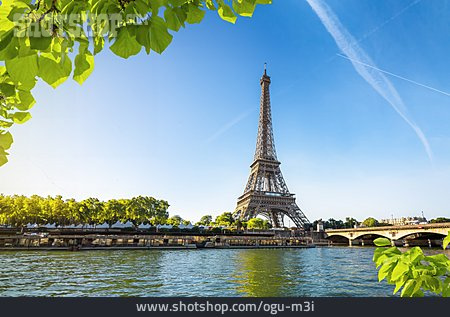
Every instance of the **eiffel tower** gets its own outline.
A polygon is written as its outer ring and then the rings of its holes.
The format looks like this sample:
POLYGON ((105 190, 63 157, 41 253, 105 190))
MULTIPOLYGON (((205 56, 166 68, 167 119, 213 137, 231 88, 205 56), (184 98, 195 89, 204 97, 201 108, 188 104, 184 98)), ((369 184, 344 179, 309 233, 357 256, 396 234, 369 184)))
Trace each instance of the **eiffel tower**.
POLYGON ((284 227, 284 220, 285 216, 291 219, 298 228, 303 228, 310 222, 297 205, 295 201, 295 194, 290 193, 288 189, 280 169, 280 163, 277 158, 274 141, 272 125, 271 111, 269 87, 271 80, 267 73, 265 64, 264 73, 260 81, 261 86, 260 113, 256 149, 249 178, 243 194, 238 199, 237 205, 234 215, 237 219, 246 220, 253 218, 259 215, 266 217, 275 228, 284 227))

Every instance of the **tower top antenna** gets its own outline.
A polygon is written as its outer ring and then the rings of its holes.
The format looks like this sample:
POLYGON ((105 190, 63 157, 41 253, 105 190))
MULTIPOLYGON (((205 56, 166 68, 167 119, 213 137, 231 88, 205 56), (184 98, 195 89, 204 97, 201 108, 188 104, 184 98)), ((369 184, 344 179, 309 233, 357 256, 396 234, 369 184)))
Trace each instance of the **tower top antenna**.
POLYGON ((267 75, 267 62, 265 62, 264 65, 264 74, 267 75))

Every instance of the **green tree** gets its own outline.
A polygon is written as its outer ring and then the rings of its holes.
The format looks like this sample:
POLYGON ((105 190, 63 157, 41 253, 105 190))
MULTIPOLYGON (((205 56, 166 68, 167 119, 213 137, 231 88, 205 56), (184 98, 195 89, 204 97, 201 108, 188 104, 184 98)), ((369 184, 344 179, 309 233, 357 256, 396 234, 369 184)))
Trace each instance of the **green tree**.
POLYGON ((347 228, 354 228, 355 226, 358 222, 357 220, 351 217, 347 217, 345 218, 344 227, 347 228))
POLYGON ((205 226, 209 226, 211 224, 212 220, 212 216, 210 215, 205 215, 203 216, 202 216, 200 220, 196 223, 197 226, 201 226, 201 225, 205 226))
POLYGON ((150 223, 151 223, 155 226, 161 224, 165 224, 169 216, 169 214, 167 210, 169 206, 168 202, 163 200, 155 200, 155 209, 153 214, 151 218, 150 219, 150 223))
POLYGON ((269 229, 269 222, 260 218, 252 218, 247 221, 247 229, 269 229))
POLYGON ((150 223, 151 219, 156 215, 156 205, 157 201, 152 197, 137 196, 131 199, 126 206, 126 216, 127 220, 132 222, 136 227, 142 224, 146 224, 150 223))
POLYGON ((362 224, 363 226, 368 227, 374 227, 378 226, 379 223, 378 222, 375 218, 371 217, 370 217, 366 219, 362 222, 362 224))
POLYGON ((115 55, 125 58, 138 54, 143 48, 148 55, 151 51, 161 54, 172 41, 172 34, 188 24, 200 23, 204 18, 206 10, 216 11, 223 20, 235 23, 237 15, 250 17, 258 4, 270 4, 272 0, 137 0, 133 1, 123 0, 3 0, 1 4, 0 17, 0 60, 4 65, 0 67, 0 166, 7 162, 7 151, 11 146, 13 139, 9 130, 14 123, 22 124, 31 118, 29 110, 36 103, 31 91, 39 78, 54 88, 67 80, 71 75, 74 80, 81 84, 90 76, 94 67, 94 56, 103 50, 105 39, 113 43, 108 47, 115 55), (86 30, 90 30, 92 34, 86 34, 86 30))
POLYGON ((214 225, 217 226, 230 227, 233 225, 234 221, 233 214, 229 212, 225 212, 218 216, 217 216, 214 222, 214 225))
POLYGON ((114 224, 123 219, 126 217, 126 204, 125 200, 121 200, 111 199, 105 203, 101 217, 101 221, 102 223, 106 222, 109 226, 110 227, 114 224))
POLYGON ((443 223, 450 222, 450 218, 440 217, 430 220, 430 223, 443 223))
POLYGON ((100 222, 100 215, 102 214, 103 204, 99 199, 95 198, 89 198, 80 202, 80 215, 81 223, 84 224, 88 224, 93 226, 98 224, 102 224, 100 222))
POLYGON ((168 218, 166 223, 173 226, 177 226, 177 227, 181 225, 183 223, 183 219, 178 215, 175 215, 173 216, 169 218, 168 218))
POLYGON ((78 225, 82 223, 80 216, 80 203, 78 202, 74 199, 70 199, 66 200, 66 207, 67 217, 69 221, 69 224, 78 225))

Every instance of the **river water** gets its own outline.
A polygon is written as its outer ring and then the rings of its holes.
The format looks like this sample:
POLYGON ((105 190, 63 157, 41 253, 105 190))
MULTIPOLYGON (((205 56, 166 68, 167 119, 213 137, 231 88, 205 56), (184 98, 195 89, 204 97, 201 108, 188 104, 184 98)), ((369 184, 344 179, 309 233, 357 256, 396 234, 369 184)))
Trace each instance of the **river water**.
POLYGON ((308 249, 249 249, 157 250, 97 251, 74 252, 54 251, 0 251, 0 296, 256 296, 260 297, 287 296, 391 296, 393 287, 377 280, 377 272, 371 259, 374 249, 369 247, 319 247, 308 249))

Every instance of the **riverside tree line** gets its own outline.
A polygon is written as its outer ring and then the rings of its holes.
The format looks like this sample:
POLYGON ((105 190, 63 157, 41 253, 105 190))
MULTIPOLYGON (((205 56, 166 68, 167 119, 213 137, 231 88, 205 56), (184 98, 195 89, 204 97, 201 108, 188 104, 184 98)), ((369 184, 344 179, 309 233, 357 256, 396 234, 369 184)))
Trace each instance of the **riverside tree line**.
POLYGON ((45 198, 35 195, 29 197, 16 195, 12 196, 0 195, 0 224, 20 227, 29 223, 38 225, 55 224, 56 226, 79 225, 97 225, 105 223, 112 225, 118 222, 126 223, 130 222, 137 226, 141 224, 151 224, 155 225, 167 222, 169 215, 167 210, 169 206, 168 202, 163 200, 158 200, 152 197, 140 196, 129 199, 112 199, 105 202, 95 198, 90 198, 80 201, 73 199, 63 200, 62 196, 53 197, 49 196, 45 198))
MULTIPOLYGON (((159 200, 152 197, 140 196, 129 199, 113 199, 106 201, 101 201, 96 198, 90 198, 80 201, 73 199, 64 199, 60 196, 43 197, 36 195, 29 197, 18 195, 8 196, 0 194, 0 225, 6 225, 16 227, 21 227, 30 224, 36 224, 42 226, 50 224, 60 227, 72 225, 89 225, 93 226, 106 223, 110 226, 118 222, 124 223, 131 222, 135 227, 144 224, 156 225, 167 224, 175 227, 192 224, 178 215, 170 217, 168 211, 169 203, 163 200, 159 200)), ((246 221, 235 220, 231 212, 225 212, 213 219, 211 215, 204 216, 194 225, 198 226, 257 229, 270 229, 269 221, 258 218, 254 218, 246 221)))

